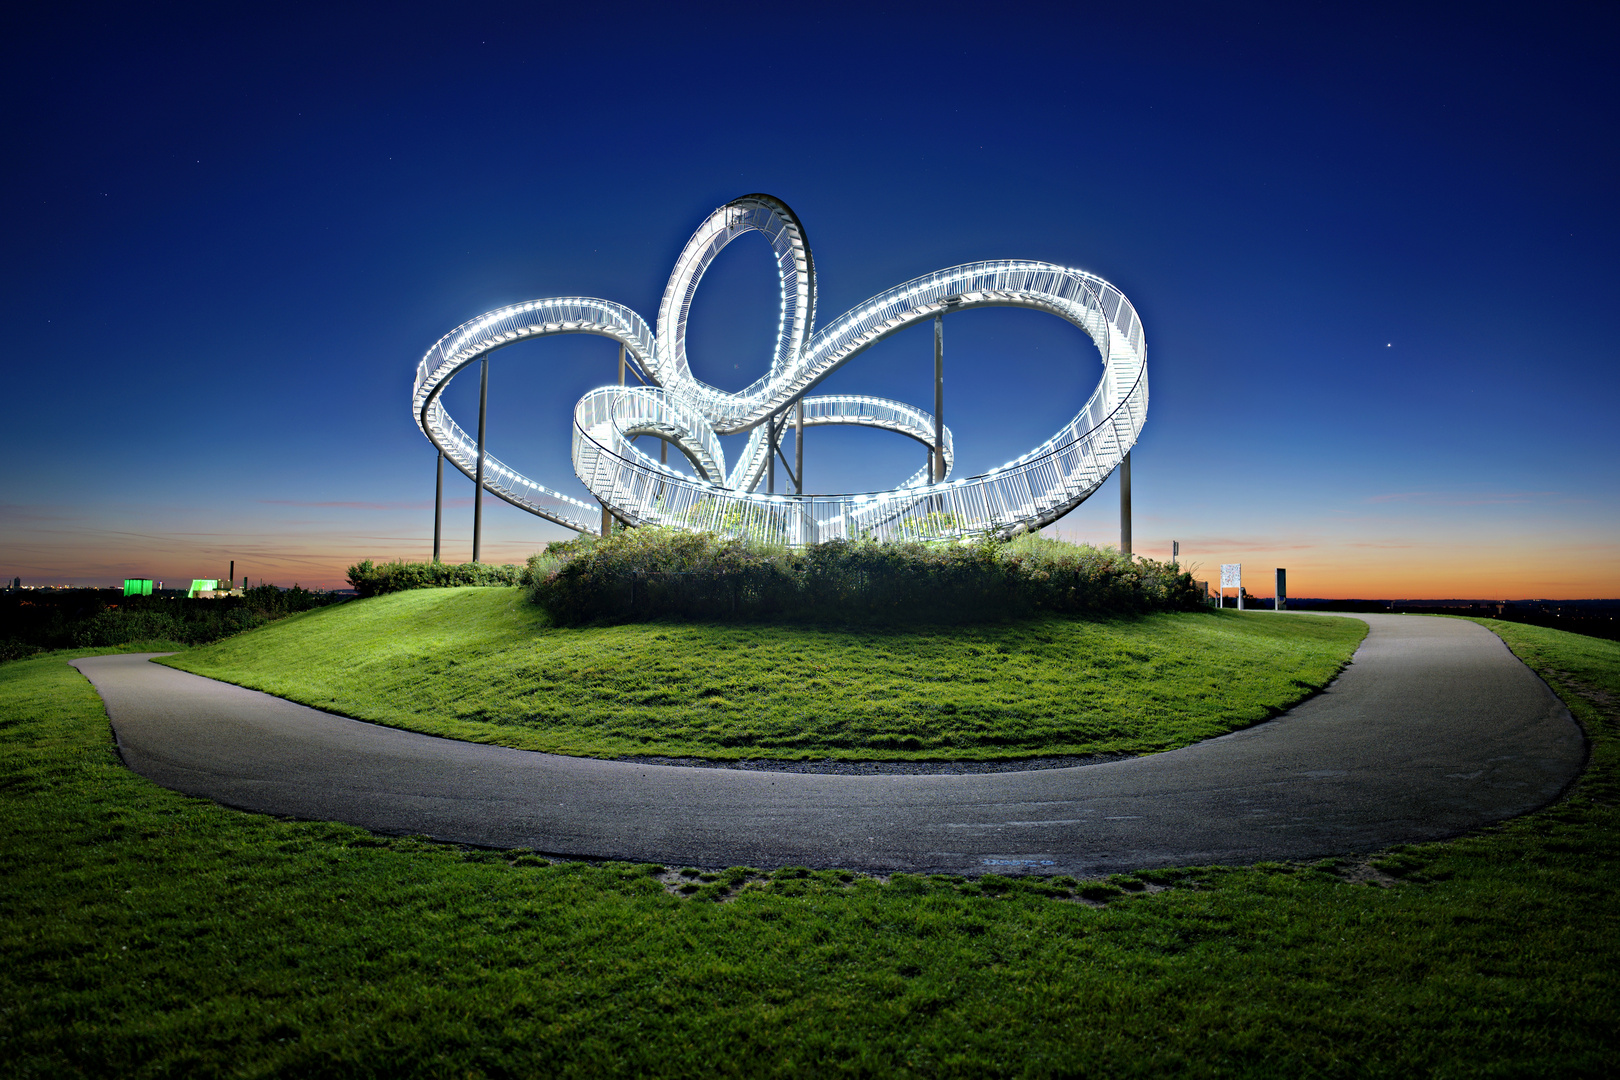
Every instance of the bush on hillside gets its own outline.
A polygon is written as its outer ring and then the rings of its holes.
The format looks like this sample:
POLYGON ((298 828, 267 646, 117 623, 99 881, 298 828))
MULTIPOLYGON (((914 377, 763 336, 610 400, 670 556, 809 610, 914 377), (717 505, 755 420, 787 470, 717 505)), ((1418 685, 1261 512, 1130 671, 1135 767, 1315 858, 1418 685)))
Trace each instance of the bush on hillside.
POLYGON ((1031 535, 1006 542, 987 538, 971 543, 889 543, 838 540, 798 549, 673 530, 640 527, 600 539, 588 537, 551 546, 531 559, 522 576, 532 599, 559 625, 575 625, 601 619, 805 617, 818 620, 886 620, 979 621, 1043 611, 1102 614, 1128 614, 1199 608, 1202 602, 1189 575, 1170 565, 1031 535))
POLYGON ((348 568, 347 579, 361 598, 414 589, 465 586, 516 586, 523 570, 515 565, 495 565, 480 563, 447 564, 443 563, 394 561, 378 565, 369 559, 348 568))
POLYGON ((42 647, 34 645, 13 637, 0 638, 0 662, 25 658, 41 651, 42 647))

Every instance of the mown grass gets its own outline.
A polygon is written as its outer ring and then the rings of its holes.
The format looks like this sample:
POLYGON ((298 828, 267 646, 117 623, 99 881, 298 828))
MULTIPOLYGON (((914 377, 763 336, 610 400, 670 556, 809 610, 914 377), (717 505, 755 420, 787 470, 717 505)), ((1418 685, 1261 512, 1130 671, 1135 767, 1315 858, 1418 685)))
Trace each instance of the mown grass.
POLYGON ((687 755, 711 758, 987 759, 1047 754, 1137 753, 1175 748, 1268 718, 1331 680, 1367 631, 1361 620, 1249 613, 1184 613, 1100 620, 1053 616, 989 625, 891 628, 673 622, 556 629, 516 589, 468 588, 398 593, 317 612, 175 657, 174 666, 361 719, 461 739, 585 756, 687 755))
POLYGON ((866 877, 832 871, 691 873, 684 895, 648 866, 552 864, 524 852, 474 851, 238 812, 154 787, 118 764, 99 699, 60 655, 0 665, 0 1075, 14 1076, 551 1076, 1057 1075, 1602 1076, 1614 1072, 1620 950, 1620 851, 1616 795, 1620 644, 1509 624, 1492 626, 1557 687, 1593 737, 1593 760, 1579 790, 1561 804, 1468 839, 1322 863, 1163 871, 1086 884, 1063 879, 866 877))

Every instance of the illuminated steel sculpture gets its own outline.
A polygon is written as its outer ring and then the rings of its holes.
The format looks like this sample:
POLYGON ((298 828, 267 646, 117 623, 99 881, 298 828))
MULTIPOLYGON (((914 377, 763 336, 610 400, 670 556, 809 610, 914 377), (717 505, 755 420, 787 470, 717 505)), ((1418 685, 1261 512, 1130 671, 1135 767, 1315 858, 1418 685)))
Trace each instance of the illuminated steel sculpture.
POLYGON ((811 253, 798 219, 782 201, 755 193, 718 208, 697 230, 679 257, 660 304, 656 334, 635 311, 611 301, 582 297, 547 298, 492 311, 454 329, 431 348, 417 366, 412 403, 417 425, 457 468, 509 503, 579 532, 599 533, 599 508, 542 486, 488 454, 449 416, 439 395, 453 375, 505 345, 553 334, 590 333, 616 340, 646 386, 604 386, 585 395, 575 407, 572 446, 574 471, 605 509, 627 525, 654 524, 799 545, 839 538, 942 539, 1033 530, 1055 521, 1090 496, 1125 459, 1146 421, 1148 398, 1143 332, 1134 308, 1116 288, 1092 273, 1047 263, 1011 260, 973 263, 938 271, 891 288, 815 331, 815 275, 811 253), (970 478, 948 480, 954 456, 950 432, 927 411, 897 401, 856 395, 807 396, 821 380, 884 337, 950 312, 985 306, 1023 306, 1057 315, 1088 333, 1103 361, 1102 378, 1077 416, 1046 441, 1012 462, 970 478), (725 246, 748 231, 759 231, 772 244, 782 297, 779 330, 767 372, 737 394, 724 392, 694 377, 686 353, 687 321, 694 293, 706 269, 725 246), (931 449, 929 465, 891 490, 838 496, 756 492, 790 423, 804 427, 841 424, 877 427, 913 437, 931 449), (634 444, 639 435, 659 438, 686 455, 697 477, 673 470, 634 444), (738 460, 728 467, 719 436, 752 432, 738 460))

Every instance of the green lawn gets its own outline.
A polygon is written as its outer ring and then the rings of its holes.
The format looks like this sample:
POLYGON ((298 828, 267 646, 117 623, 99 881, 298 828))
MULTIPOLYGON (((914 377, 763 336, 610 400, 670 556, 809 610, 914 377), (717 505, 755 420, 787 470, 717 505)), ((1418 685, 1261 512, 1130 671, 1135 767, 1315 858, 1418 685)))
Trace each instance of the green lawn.
POLYGON ((1606 1076, 1620 1057, 1620 858, 1616 734, 1620 645, 1527 626, 1488 623, 1554 684, 1594 738, 1593 760, 1578 792, 1557 806, 1464 840, 1317 864, 1161 871, 1088 886, 1061 879, 863 877, 835 872, 661 874, 646 866, 554 864, 521 852, 473 851, 243 813, 157 788, 119 765, 99 699, 59 654, 0 666, 0 1076, 472 1077, 629 1074, 674 1076, 973 1075, 1606 1076))
POLYGON ((517 589, 467 588, 404 592, 308 613, 174 658, 174 666, 369 721, 467 740, 586 756, 654 754, 709 757, 981 759, 1044 755, 1158 751, 1185 745, 1271 717, 1332 679, 1365 635, 1366 623, 1353 619, 1212 611, 1096 621, 1054 616, 998 625, 890 628, 757 624, 656 623, 574 629, 553 628, 517 589))

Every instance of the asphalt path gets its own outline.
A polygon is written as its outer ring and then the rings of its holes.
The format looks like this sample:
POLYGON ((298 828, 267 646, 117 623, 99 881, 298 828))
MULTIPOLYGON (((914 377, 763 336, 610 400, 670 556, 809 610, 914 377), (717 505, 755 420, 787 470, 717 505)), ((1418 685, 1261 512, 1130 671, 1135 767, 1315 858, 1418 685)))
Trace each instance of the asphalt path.
POLYGON ((74 660, 104 698, 123 760, 162 786, 250 810, 493 847, 524 847, 550 854, 713 867, 802 865, 880 871, 1070 873, 1081 877, 1152 867, 1314 858, 1374 851, 1392 844, 1446 838, 1543 806, 1558 797, 1585 764, 1586 741, 1560 700, 1488 630, 1460 619, 1366 614, 1370 632, 1345 672, 1328 689, 1274 720, 1172 752, 1080 767, 959 775, 833 775, 654 765, 567 757, 443 739, 356 721, 149 662, 150 653, 74 660))

